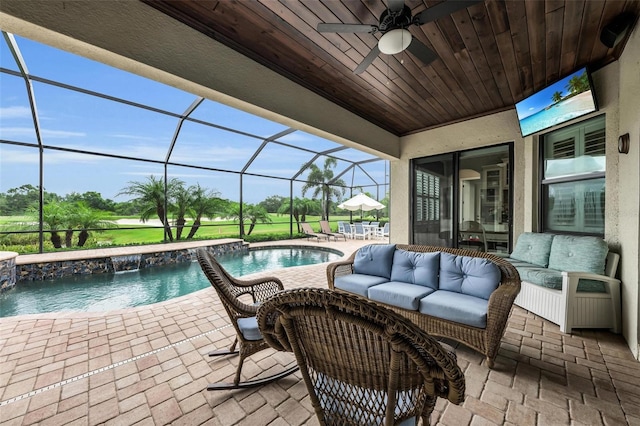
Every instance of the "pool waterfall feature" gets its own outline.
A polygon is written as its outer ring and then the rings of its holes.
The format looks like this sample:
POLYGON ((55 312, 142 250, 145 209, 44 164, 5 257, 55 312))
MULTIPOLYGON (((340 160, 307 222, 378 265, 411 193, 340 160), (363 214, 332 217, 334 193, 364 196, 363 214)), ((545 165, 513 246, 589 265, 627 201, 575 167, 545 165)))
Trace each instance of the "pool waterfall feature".
POLYGON ((24 255, 18 257, 15 266, 16 286, 25 281, 51 280, 76 275, 82 275, 106 273, 117 273, 159 266, 196 261, 195 251, 202 246, 215 255, 248 250, 248 245, 242 240, 227 239, 223 241, 206 241, 186 243, 175 243, 158 245, 135 246, 124 248, 78 251, 39 255, 24 255), (55 255, 63 256, 56 260, 55 255), (50 254, 51 260, 45 260, 50 254))
POLYGON ((133 254, 135 255, 113 256, 111 257, 111 261, 113 268, 114 273, 121 273, 135 271, 139 270, 141 262, 142 256, 141 254, 133 254))

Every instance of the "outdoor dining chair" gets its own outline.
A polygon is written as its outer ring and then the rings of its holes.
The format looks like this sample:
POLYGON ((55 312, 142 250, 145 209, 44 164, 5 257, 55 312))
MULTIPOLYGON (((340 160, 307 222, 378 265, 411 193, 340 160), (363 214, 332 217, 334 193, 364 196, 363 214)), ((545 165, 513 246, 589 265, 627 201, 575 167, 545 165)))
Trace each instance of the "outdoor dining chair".
POLYGON ((214 390, 237 389, 264 385, 284 377, 298 370, 296 365, 274 375, 258 379, 240 382, 242 366, 246 358, 262 350, 270 348, 258 330, 256 315, 259 304, 267 298, 284 289, 282 282, 277 277, 267 277, 250 280, 238 280, 229 274, 205 248, 199 248, 196 253, 198 261, 204 273, 217 293, 223 305, 236 332, 236 338, 228 350, 223 350, 210 352, 208 356, 221 356, 239 353, 239 359, 233 383, 216 383, 208 385, 207 390, 214 390), (239 342, 239 351, 235 349, 239 342))
POLYGON ((464 399, 465 377, 458 365, 452 348, 444 346, 417 326, 390 310, 358 296, 325 289, 304 288, 280 292, 263 303, 258 310, 258 325, 265 339, 273 348, 294 353, 314 410, 321 425, 416 425, 418 416, 422 418, 422 424, 427 425, 438 397, 445 398, 455 404, 460 404, 464 399))
POLYGON ((353 233, 353 239, 357 239, 361 237, 363 240, 367 238, 367 233, 362 223, 356 222, 353 226, 355 229, 353 233))

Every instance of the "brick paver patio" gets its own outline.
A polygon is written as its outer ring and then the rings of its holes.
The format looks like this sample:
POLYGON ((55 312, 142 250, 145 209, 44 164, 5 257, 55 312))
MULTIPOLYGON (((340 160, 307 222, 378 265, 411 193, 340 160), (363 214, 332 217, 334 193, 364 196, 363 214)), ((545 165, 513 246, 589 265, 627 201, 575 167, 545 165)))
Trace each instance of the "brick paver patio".
MULTIPOLYGON (((318 425, 299 373, 263 387, 249 390, 208 392, 204 389, 209 382, 233 379, 237 357, 209 358, 206 354, 213 349, 227 347, 235 335, 213 289, 209 288, 179 298, 149 306, 102 313, 45 314, 0 319, 0 423, 4 425, 163 425, 318 425)), ((439 399, 431 424, 456 425, 510 424, 519 425, 593 424, 598 425, 640 425, 640 364, 635 360, 621 336, 601 331, 576 331, 573 335, 561 334, 557 326, 514 306, 494 370, 484 367, 481 356, 462 346, 457 347, 459 364, 465 372, 467 389, 465 402, 459 407, 439 399)), ((268 274, 280 277, 286 288, 307 286, 326 287, 325 264, 277 270, 268 274)), ((295 362, 290 354, 264 351, 247 360, 242 372, 246 378, 285 367, 295 362)), ((350 254, 362 241, 316 243, 303 240, 295 244, 331 246, 350 254)))

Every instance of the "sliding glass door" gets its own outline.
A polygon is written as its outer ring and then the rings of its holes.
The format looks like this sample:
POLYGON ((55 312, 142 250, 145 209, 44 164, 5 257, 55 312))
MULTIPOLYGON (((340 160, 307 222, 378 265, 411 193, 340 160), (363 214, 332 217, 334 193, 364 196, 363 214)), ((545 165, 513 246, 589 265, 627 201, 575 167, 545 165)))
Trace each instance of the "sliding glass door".
POLYGON ((512 144, 495 146, 417 159, 412 161, 413 179, 412 237, 415 244, 424 244, 448 247, 457 247, 490 252, 509 252, 511 237, 511 206, 512 200, 510 187, 512 144))
POLYGON ((454 246, 453 230, 454 184, 454 154, 436 156, 413 160, 413 185, 414 189, 413 204, 413 243, 417 244, 452 247, 454 246))

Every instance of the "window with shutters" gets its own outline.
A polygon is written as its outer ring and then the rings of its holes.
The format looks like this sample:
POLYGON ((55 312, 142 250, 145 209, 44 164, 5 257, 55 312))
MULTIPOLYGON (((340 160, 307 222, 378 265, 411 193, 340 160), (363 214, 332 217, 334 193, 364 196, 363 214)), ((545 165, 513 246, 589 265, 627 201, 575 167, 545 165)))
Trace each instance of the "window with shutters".
POLYGON ((596 235, 604 236, 605 192, 605 174, 606 168, 605 145, 605 116, 601 116, 544 135, 542 144, 543 174, 541 181, 542 207, 542 226, 544 231, 596 235))
POLYGON ((425 171, 417 170, 416 173, 416 221, 423 221, 438 220, 440 212, 440 178, 425 171))

